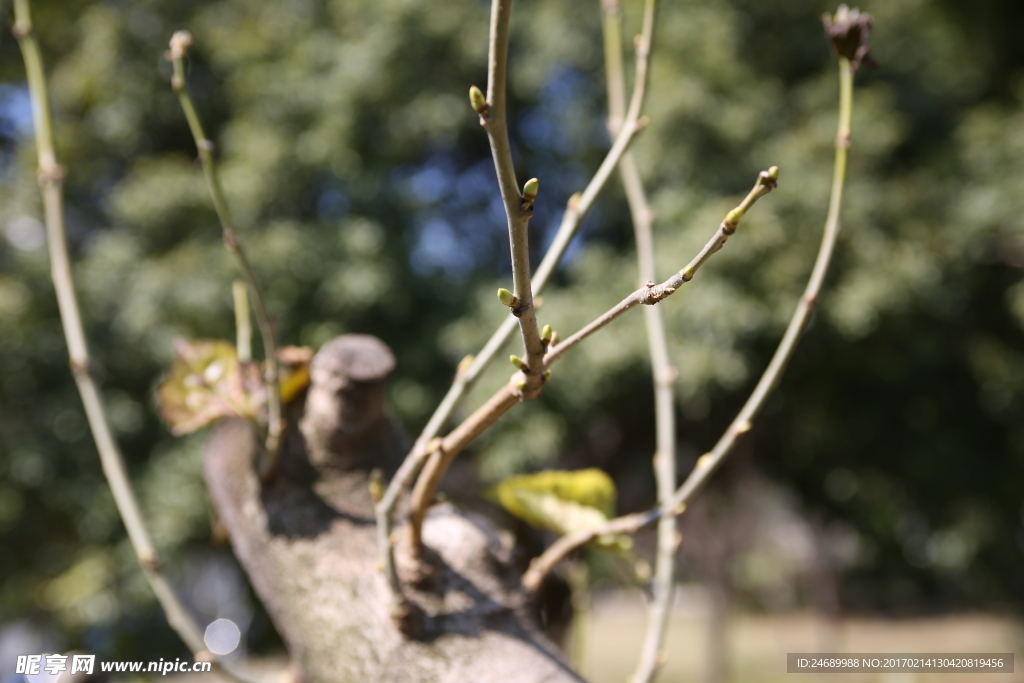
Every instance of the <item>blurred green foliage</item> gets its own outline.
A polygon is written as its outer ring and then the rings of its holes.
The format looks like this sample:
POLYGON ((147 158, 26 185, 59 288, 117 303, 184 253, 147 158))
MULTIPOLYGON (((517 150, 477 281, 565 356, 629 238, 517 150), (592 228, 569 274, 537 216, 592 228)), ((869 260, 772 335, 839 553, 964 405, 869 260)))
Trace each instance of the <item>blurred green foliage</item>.
MULTIPOLYGON (((188 27, 197 39, 188 63, 190 87, 217 147, 225 190, 284 343, 316 346, 344 331, 375 333, 392 346, 398 359, 391 404, 412 433, 422 426, 464 354, 476 351, 504 313, 493 292, 511 282, 503 215, 485 139, 465 98, 469 84, 485 85, 487 7, 481 2, 416 3, 409 0, 139 0, 38 0, 34 16, 51 78, 59 156, 66 167, 70 238, 85 321, 111 417, 172 576, 210 542, 196 436, 174 440, 154 415, 153 389, 170 361, 174 336, 233 338, 230 283, 234 277, 162 56, 172 30, 188 27)), ((848 192, 838 257, 816 318, 782 385, 746 443, 756 464, 795 492, 802 506, 852 527, 864 552, 844 577, 844 600, 853 607, 1020 606, 1024 589, 1024 282, 1024 107, 1024 46, 1012 29, 1024 20, 1024 6, 1015 0, 891 0, 861 5, 877 17, 873 40, 880 70, 858 74, 848 192)), ((648 109, 651 123, 634 147, 657 212, 658 269, 665 276, 687 261, 763 167, 781 166, 780 188, 754 208, 737 237, 665 308, 681 405, 679 466, 684 473, 726 426, 768 360, 809 271, 825 214, 835 127, 836 73, 818 18, 832 4, 781 0, 693 0, 661 8, 648 109)), ((70 375, 43 243, 23 66, 10 39, 0 48, 0 615, 51 618, 74 643, 138 653, 168 642, 109 497, 70 375)), ((513 410, 472 451, 485 482, 544 466, 603 467, 618 480, 621 512, 652 502, 653 419, 643 326, 637 315, 612 325, 559 365, 541 400, 513 410)), ((514 14, 510 77, 513 145, 520 174, 543 181, 532 226, 532 248, 539 259, 570 195, 582 188, 607 149, 599 6, 522 0, 514 14)), ((631 229, 620 190, 613 186, 593 211, 539 314, 565 337, 636 286, 631 229)), ((511 372, 499 362, 469 401, 478 402, 511 372)), ((639 3, 625 2, 627 28, 639 26, 639 3)))

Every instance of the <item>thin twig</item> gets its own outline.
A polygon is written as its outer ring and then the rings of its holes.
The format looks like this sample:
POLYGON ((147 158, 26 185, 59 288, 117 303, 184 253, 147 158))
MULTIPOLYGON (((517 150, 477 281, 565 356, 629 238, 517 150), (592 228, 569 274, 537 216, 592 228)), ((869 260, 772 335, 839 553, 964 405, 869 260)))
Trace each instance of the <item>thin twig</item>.
POLYGON ((829 267, 840 228, 840 216, 850 140, 853 89, 851 65, 848 59, 839 57, 840 91, 838 125, 835 147, 835 160, 829 207, 819 251, 809 280, 784 335, 767 368, 741 410, 711 451, 701 457, 685 481, 676 491, 666 505, 651 510, 614 519, 605 525, 571 535, 563 536, 532 562, 524 578, 524 587, 535 592, 545 575, 578 548, 606 533, 636 533, 666 514, 680 514, 720 464, 731 452, 740 437, 749 431, 772 390, 780 380, 812 313, 829 267))
POLYGON ((238 358, 241 363, 249 363, 252 357, 251 344, 252 333, 249 304, 246 284, 239 279, 232 282, 232 291, 236 325, 236 349, 238 358))
MULTIPOLYGON (((667 336, 660 306, 651 306, 644 309, 654 389, 656 447, 654 465, 658 506, 665 506, 676 488, 674 381, 677 373, 670 360, 667 336)), ((673 595, 677 534, 674 514, 666 514, 659 520, 653 586, 654 597, 638 666, 632 678, 633 683, 649 683, 665 660, 662 648, 668 624, 673 595)), ((634 227, 640 281, 652 281, 656 279, 653 237, 653 211, 648 202, 640 174, 631 152, 627 151, 618 165, 634 227)), ((622 52, 622 16, 618 0, 601 0, 605 51, 610 133, 615 136, 625 114, 625 83, 622 52)))
POLYGON ((182 603, 161 570, 160 560, 142 515, 120 452, 110 428, 99 392, 91 373, 90 357, 81 319, 66 240, 63 201, 63 179, 66 171, 57 162, 53 140, 52 123, 44 66, 33 28, 29 0, 15 0, 13 33, 17 39, 24 59, 31 100, 38 161, 38 176, 41 189, 52 277, 69 354, 71 368, 111 493, 143 572, 164 612, 169 625, 181 638, 197 659, 216 661, 221 671, 230 677, 245 683, 253 680, 216 658, 205 646, 202 629, 182 603))
POLYGON ((545 370, 550 369, 556 361, 567 352, 592 334, 637 305, 653 305, 674 293, 677 289, 691 280, 703 264, 713 255, 722 248, 729 238, 736 230, 741 219, 754 203, 769 192, 775 187, 779 168, 773 167, 759 174, 756 184, 740 204, 729 212, 718 228, 697 256, 685 267, 661 284, 656 285, 652 282, 648 282, 582 329, 550 349, 545 358, 545 370))
MULTIPOLYGON (((381 540, 382 563, 391 586, 399 586, 394 570, 393 547, 389 541, 392 527, 392 515, 399 496, 429 459, 429 470, 442 469, 441 454, 428 450, 428 446, 439 434, 459 404, 506 342, 517 326, 517 318, 509 317, 500 325, 466 369, 461 370, 389 485, 388 489, 377 510, 378 535, 381 540)), ((606 184, 629 146, 647 122, 640 116, 647 91, 650 51, 639 47, 651 44, 654 30, 654 2, 649 0, 645 8, 642 37, 638 42, 634 88, 625 120, 611 148, 583 192, 571 198, 556 235, 533 277, 532 283, 534 294, 542 292, 576 233, 583 219, 606 184)), ((440 480, 436 473, 430 478, 440 480)))
POLYGON ((205 136, 201 121, 186 87, 185 67, 183 61, 192 42, 192 35, 186 31, 178 31, 172 36, 166 58, 173 64, 172 88, 177 95, 197 147, 209 192, 221 225, 224 244, 234 257, 248 288, 264 347, 266 362, 264 377, 267 395, 268 423, 265 442, 266 460, 261 469, 263 478, 271 476, 275 470, 279 450, 282 427, 279 381, 279 370, 275 332, 263 297, 250 262, 234 228, 232 218, 221 186, 213 152, 215 144, 205 136))
POLYGON ((513 314, 518 319, 524 345, 525 359, 523 399, 532 399, 538 395, 543 383, 540 368, 544 350, 534 306, 529 257, 528 226, 532 214, 537 182, 533 179, 531 190, 519 193, 508 134, 506 101, 507 81, 507 61, 512 0, 492 0, 488 64, 488 81, 486 102, 479 106, 480 121, 488 136, 508 224, 514 288, 513 314))

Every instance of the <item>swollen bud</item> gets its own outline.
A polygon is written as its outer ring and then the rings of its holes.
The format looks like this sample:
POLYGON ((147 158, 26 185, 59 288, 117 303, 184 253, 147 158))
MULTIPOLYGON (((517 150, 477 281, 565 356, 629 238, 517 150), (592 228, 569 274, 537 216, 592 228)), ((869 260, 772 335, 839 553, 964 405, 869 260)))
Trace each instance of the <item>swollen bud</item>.
POLYGON ((550 379, 552 375, 552 370, 548 370, 543 373, 543 379, 545 382, 550 379))
POLYGON ((777 166, 773 166, 768 169, 768 176, 772 181, 777 181, 779 176, 779 169, 777 166))
POLYGON ((458 364, 456 374, 461 375, 468 371, 475 361, 475 357, 471 354, 464 357, 458 364))
POLYGON ((497 291, 497 296, 502 304, 510 308, 514 308, 518 303, 518 299, 508 290, 504 288, 499 288, 497 291))
POLYGON ((469 88, 469 95, 471 106, 476 112, 482 116, 486 115, 488 108, 485 96, 477 86, 474 85, 469 88))
POLYGON ((553 331, 551 325, 545 325, 541 331, 541 339, 544 341, 550 342, 552 338, 553 331))
POLYGON ((525 183, 522 194, 525 201, 530 202, 534 202, 539 190, 539 180, 536 178, 532 178, 525 183))
POLYGON ((515 355, 510 355, 510 362, 519 370, 524 372, 528 372, 528 367, 522 359, 515 355))

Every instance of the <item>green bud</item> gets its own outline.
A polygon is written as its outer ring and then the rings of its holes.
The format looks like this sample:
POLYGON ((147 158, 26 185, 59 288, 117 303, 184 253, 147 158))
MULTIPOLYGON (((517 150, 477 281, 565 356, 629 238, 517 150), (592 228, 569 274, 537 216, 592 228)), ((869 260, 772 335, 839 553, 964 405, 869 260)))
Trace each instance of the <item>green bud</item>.
POLYGON ((551 378, 552 374, 552 370, 548 370, 543 373, 543 378, 545 382, 551 378))
POLYGON ((369 486, 371 497, 377 504, 384 496, 383 474, 382 470, 378 468, 374 468, 370 473, 369 482, 369 486))
POLYGON ((523 391, 527 388, 527 384, 526 380, 521 380, 516 381, 516 387, 519 391, 523 391))
POLYGON ((737 225, 744 214, 743 209, 735 208, 728 213, 725 221, 728 225, 733 226, 737 225))
POLYGON ((497 291, 497 296, 502 304, 510 308, 514 308, 518 303, 518 299, 508 290, 500 287, 497 291))
POLYGON ((486 111, 488 106, 484 95, 480 89, 474 85, 469 88, 469 96, 472 107, 477 113, 483 115, 486 111))
POLYGON ((528 371, 528 367, 522 359, 515 355, 510 355, 510 362, 518 369, 525 372, 528 371))
POLYGON ((777 181, 779 176, 779 169, 777 166, 773 166, 768 169, 768 176, 772 181, 777 181))
POLYGON ((526 182, 523 188, 523 199, 528 202, 534 201, 539 191, 539 182, 537 178, 532 178, 526 182))
POLYGON ((542 340, 550 342, 552 337, 553 331, 550 325, 545 325, 541 331, 541 338, 542 340))

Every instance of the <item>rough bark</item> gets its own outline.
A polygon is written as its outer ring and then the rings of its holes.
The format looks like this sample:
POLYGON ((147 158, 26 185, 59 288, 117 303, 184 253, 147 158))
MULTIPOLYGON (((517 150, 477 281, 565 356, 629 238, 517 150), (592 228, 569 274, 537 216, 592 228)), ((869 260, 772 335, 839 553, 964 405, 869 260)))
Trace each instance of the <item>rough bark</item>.
POLYGON ((511 560, 513 542, 496 529, 449 506, 435 506, 427 517, 423 534, 434 568, 430 580, 408 590, 408 596, 423 612, 416 639, 400 633, 392 616, 390 595, 379 565, 368 473, 375 467, 392 474, 409 444, 384 405, 384 384, 395 363, 389 349, 376 338, 349 334, 326 345, 313 360, 311 384, 304 398, 290 406, 277 477, 262 485, 253 465, 258 443, 247 422, 226 422, 215 431, 205 453, 204 470, 212 500, 230 535, 232 546, 308 683, 340 683, 346 681, 434 681, 438 682, 497 681, 581 681, 533 621, 511 560))

